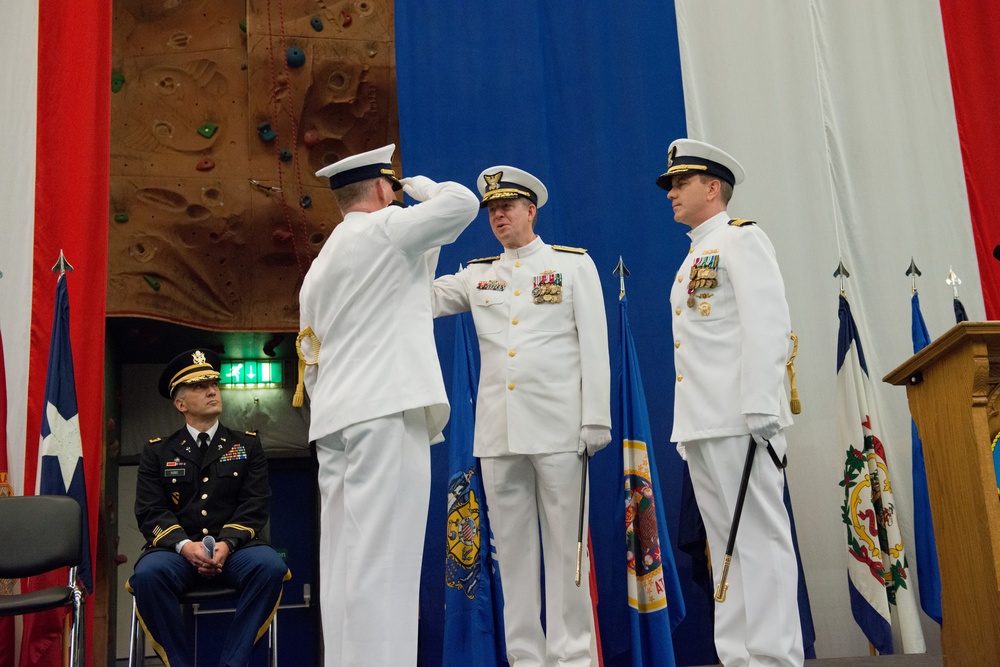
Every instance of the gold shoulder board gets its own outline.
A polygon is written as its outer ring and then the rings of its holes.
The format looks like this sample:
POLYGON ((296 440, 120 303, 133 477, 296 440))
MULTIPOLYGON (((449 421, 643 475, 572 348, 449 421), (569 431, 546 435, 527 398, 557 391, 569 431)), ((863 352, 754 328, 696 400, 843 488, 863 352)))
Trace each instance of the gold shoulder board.
POLYGON ((486 257, 469 260, 465 263, 468 264, 483 263, 492 262, 496 261, 500 259, 500 255, 495 256, 486 257))
POLYGON ((158 442, 162 440, 161 436, 156 438, 150 439, 149 442, 150 444, 158 442))
POLYGON ((755 225, 757 222, 745 219, 733 218, 735 219, 730 220, 729 225, 734 226, 740 227, 748 225, 755 225))
POLYGON ((247 430, 244 432, 248 435, 255 436, 257 436, 257 431, 247 430))
POLYGON ((563 246, 559 245, 552 245, 551 247, 555 250, 562 252, 569 252, 579 254, 586 254, 587 250, 583 248, 563 246))

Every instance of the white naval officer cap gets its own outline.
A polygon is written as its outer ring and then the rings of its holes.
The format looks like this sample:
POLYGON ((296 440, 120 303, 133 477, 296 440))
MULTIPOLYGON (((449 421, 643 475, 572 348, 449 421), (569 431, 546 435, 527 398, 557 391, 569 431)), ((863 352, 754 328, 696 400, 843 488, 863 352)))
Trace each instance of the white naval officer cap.
POLYGON ((499 165, 484 170, 477 178, 477 186, 482 199, 480 207, 485 207, 491 200, 525 197, 539 209, 547 202, 548 197, 547 190, 540 180, 526 171, 508 165, 499 165))
POLYGON ((319 177, 328 177, 330 181, 330 187, 335 190, 352 183, 379 177, 385 177, 390 180, 394 191, 402 190, 402 186, 396 177, 392 164, 392 156, 395 150, 395 144, 390 144, 386 146, 350 156, 342 159, 317 171, 315 175, 319 177))
POLYGON ((730 155, 724 151, 707 143, 691 139, 683 138, 671 142, 668 152, 668 169, 656 179, 656 184, 663 190, 670 190, 673 176, 688 173, 702 173, 717 177, 733 186, 740 184, 744 179, 745 173, 743 167, 730 155))

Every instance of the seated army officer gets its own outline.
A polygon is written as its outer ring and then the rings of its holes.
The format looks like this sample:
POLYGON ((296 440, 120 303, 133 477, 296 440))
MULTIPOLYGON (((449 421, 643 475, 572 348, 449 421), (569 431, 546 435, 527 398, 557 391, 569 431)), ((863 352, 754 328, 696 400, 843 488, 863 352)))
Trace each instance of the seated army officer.
POLYGON ((151 439, 142 452, 138 472, 135 510, 138 526, 147 541, 127 587, 135 596, 138 614, 153 647, 167 665, 181 667, 193 664, 193 657, 187 641, 178 596, 202 580, 217 578, 240 589, 240 596, 219 665, 240 666, 248 664, 255 642, 262 636, 280 600, 283 582, 292 576, 283 561, 260 534, 268 520, 270 492, 266 457, 256 433, 230 430, 218 421, 222 410, 218 355, 207 349, 195 349, 182 354, 169 363, 159 379, 159 390, 185 418, 186 425, 169 437, 151 439))

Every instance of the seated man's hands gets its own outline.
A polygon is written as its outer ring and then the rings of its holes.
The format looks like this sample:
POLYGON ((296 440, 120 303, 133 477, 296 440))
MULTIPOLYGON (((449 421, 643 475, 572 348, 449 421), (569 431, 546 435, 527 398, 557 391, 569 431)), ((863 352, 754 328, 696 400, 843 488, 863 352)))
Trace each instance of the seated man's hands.
POLYGON ((181 554, 191 565, 197 569, 199 574, 206 578, 212 578, 221 571, 230 551, 227 543, 221 541, 215 542, 214 557, 210 559, 205 555, 203 543, 191 541, 185 544, 181 550, 181 554))

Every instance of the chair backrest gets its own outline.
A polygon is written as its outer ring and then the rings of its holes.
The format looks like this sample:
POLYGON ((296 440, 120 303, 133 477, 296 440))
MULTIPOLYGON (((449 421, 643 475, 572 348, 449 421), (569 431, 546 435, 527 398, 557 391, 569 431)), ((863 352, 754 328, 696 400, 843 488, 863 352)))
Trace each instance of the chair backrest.
POLYGON ((39 496, 14 496, 0 499, 0 578, 17 578, 33 576, 65 566, 79 566, 82 559, 81 538, 81 507, 76 500, 67 496, 43 495, 39 496))

